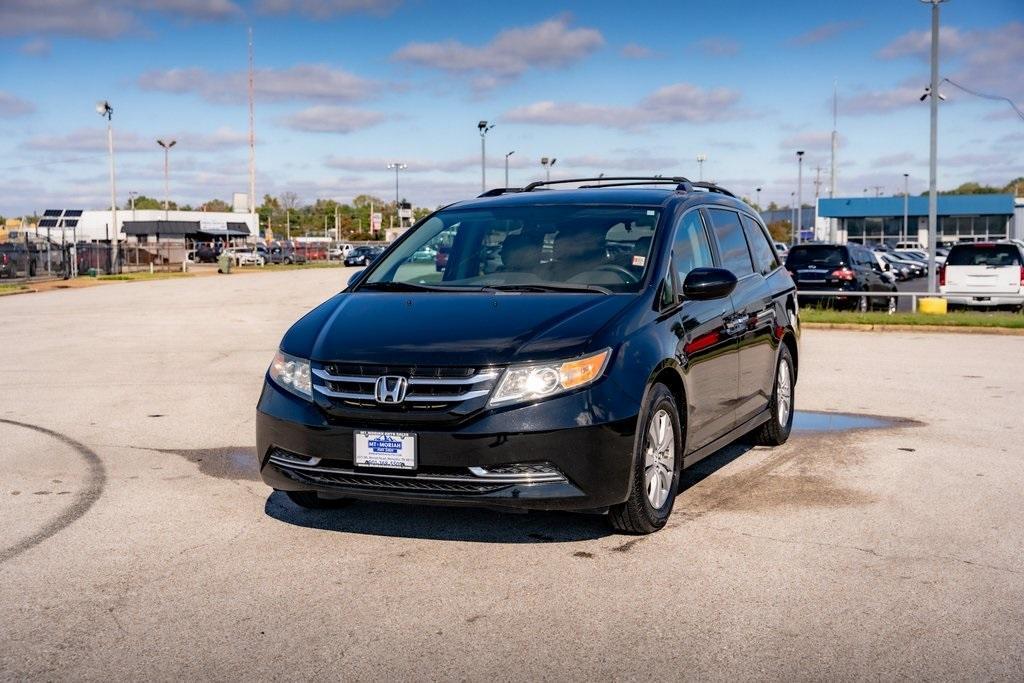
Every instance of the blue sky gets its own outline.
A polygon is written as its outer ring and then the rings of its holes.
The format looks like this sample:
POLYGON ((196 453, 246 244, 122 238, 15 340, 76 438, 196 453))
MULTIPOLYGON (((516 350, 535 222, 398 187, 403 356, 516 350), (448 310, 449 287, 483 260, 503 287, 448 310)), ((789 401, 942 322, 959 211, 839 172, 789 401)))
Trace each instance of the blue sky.
MULTIPOLYGON (((388 160, 403 161, 402 195, 428 207, 479 192, 479 118, 497 123, 488 136, 488 185, 502 185, 504 153, 512 150, 512 185, 541 177, 540 156, 557 157, 553 176, 651 173, 697 175, 696 155, 705 154, 704 176, 750 197, 761 185, 763 201, 785 203, 796 188, 795 150, 806 149, 803 197, 813 198, 815 167, 821 165, 822 193, 827 192, 832 83, 840 84, 838 193, 895 192, 909 171, 912 193, 925 189, 927 178, 928 111, 917 99, 927 81, 928 7, 915 0, 862 1, 855 3, 788 2, 494 3, 412 0, 50 0, 5 0, 0 6, 0 214, 10 215, 53 207, 101 208, 109 197, 104 121, 92 111, 97 99, 110 99, 114 109, 120 203, 130 190, 162 197, 162 153, 154 139, 168 135, 179 140, 171 156, 171 198, 190 204, 247 190, 246 32, 252 25, 256 43, 258 195, 294 191, 304 203, 323 196, 345 200, 366 191, 389 199, 394 192, 388 160)), ((1020 0, 951 0, 942 6, 943 74, 975 90, 998 93, 1024 104, 1024 12, 1020 0)), ((973 98, 947 85, 940 117, 940 185, 947 188, 969 179, 1001 184, 1024 173, 1024 123, 1005 104, 973 98)))

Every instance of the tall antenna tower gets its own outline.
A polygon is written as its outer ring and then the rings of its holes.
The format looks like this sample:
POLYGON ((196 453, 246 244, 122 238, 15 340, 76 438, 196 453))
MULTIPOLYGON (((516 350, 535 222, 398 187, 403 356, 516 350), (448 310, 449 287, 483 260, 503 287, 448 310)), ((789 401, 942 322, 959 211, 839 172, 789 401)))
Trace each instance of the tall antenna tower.
MULTIPOLYGON (((837 140, 837 78, 834 82, 833 105, 833 128, 831 136, 830 186, 829 191, 829 197, 834 199, 836 190, 836 162, 837 140)), ((831 243, 837 242, 837 227, 838 219, 834 218, 829 218, 829 238, 831 243)))
MULTIPOLYGON (((254 70, 253 37, 252 27, 248 28, 248 93, 249 115, 249 208, 251 214, 256 214, 255 195, 255 135, 254 112, 254 70)), ((256 229, 257 235, 259 231, 258 223, 256 229)))

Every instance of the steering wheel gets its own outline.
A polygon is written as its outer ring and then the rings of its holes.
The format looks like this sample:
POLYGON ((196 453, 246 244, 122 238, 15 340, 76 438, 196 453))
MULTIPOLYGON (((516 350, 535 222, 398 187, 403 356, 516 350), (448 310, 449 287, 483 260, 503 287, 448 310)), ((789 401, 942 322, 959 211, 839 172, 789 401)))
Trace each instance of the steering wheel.
POLYGON ((626 284, 634 284, 640 281, 631 271, 624 267, 616 264, 605 264, 593 269, 597 271, 604 271, 613 272, 623 277, 626 284))

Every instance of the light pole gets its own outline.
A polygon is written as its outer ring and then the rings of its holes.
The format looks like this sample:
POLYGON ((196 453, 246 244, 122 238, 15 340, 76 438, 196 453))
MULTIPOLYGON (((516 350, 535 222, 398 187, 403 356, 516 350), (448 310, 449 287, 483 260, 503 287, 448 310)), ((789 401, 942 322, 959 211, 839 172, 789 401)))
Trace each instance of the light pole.
POLYGON ((696 160, 698 162, 699 170, 699 181, 703 181, 703 164, 707 158, 706 154, 701 153, 697 155, 696 160))
POLYGON ((797 199, 797 239, 796 244, 802 243, 802 166, 804 151, 799 149, 796 153, 798 160, 798 176, 797 199))
POLYGON ((157 141, 158 145, 164 149, 164 154, 165 198, 164 204, 165 212, 165 221, 168 221, 169 201, 169 151, 171 147, 175 146, 177 140, 170 140, 169 142, 159 139, 157 141))
POLYGON ((794 245, 796 244, 796 236, 795 238, 796 230, 795 228, 796 224, 796 209, 794 205, 795 192, 790 192, 791 198, 790 204, 791 206, 791 238, 790 243, 794 245))
POLYGON ((393 162, 388 164, 387 168, 395 170, 395 206, 397 222, 400 228, 402 225, 399 210, 399 171, 403 170, 407 168, 407 164, 398 162, 393 162))
POLYGON ((903 227, 904 241, 909 241, 908 232, 908 219, 909 197, 909 174, 904 172, 904 198, 903 227))
POLYGON ((116 195, 115 163, 112 128, 112 107, 107 100, 97 102, 95 109, 98 114, 108 119, 108 144, 110 167, 111 197, 111 241, 112 247, 110 272, 115 273, 117 269, 118 253, 118 237, 117 218, 116 195))
POLYGON ((130 206, 132 213, 132 217, 133 223, 136 219, 135 206, 135 198, 139 193, 136 191, 129 191, 130 201, 130 206))
POLYGON ((946 0, 921 0, 931 5, 931 37, 930 64, 931 68, 930 87, 922 98, 930 96, 930 147, 929 170, 929 209, 928 242, 929 261, 928 276, 928 293, 936 293, 936 259, 938 226, 937 221, 937 131, 939 94, 938 90, 939 80, 939 30, 940 4, 946 0))
POLYGON ((557 159, 555 158, 541 157, 541 163, 543 167, 544 165, 546 176, 546 181, 550 182, 550 171, 551 167, 555 165, 557 159))
POLYGON ((760 196, 762 188, 757 186, 756 191, 756 199, 757 209, 760 214, 762 210, 760 200, 760 196))
POLYGON ((493 128, 495 124, 490 124, 485 120, 478 121, 478 128, 481 140, 481 182, 482 192, 486 192, 486 134, 493 128))
POLYGON ((514 150, 505 154, 505 165, 504 169, 505 173, 505 183, 504 185, 507 189, 509 186, 509 159, 515 152, 514 150))

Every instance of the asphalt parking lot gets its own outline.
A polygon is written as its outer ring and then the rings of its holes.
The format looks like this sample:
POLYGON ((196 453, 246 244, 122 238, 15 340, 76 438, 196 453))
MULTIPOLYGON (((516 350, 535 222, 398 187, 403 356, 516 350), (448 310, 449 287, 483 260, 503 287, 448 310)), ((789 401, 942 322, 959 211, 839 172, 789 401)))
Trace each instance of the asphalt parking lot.
POLYGON ((348 270, 324 269, 109 285, 0 299, 0 339, 6 360, 0 373, 0 520, 1 679, 305 679, 864 678, 1021 679, 1024 675, 1024 457, 1020 396, 1024 394, 1024 338, 987 335, 870 333, 810 330, 803 334, 797 434, 777 450, 730 447, 690 470, 667 529, 648 538, 612 535, 600 517, 566 514, 503 515, 495 512, 362 503, 333 512, 302 512, 255 478, 253 416, 262 376, 281 335, 294 319, 344 285, 348 270))

